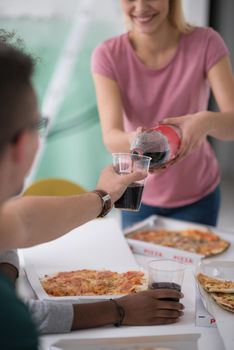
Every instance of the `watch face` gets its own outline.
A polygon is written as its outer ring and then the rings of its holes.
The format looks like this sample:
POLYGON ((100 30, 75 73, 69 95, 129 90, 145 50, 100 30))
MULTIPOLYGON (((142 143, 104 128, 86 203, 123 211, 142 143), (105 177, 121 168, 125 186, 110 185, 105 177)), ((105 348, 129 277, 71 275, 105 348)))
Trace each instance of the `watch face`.
POLYGON ((109 194, 106 195, 101 198, 106 202, 110 200, 111 199, 109 194))
POLYGON ((110 211, 111 207, 111 198, 109 194, 106 194, 103 198, 102 196, 103 202, 103 209, 101 214, 103 215, 101 216, 104 216, 110 211))

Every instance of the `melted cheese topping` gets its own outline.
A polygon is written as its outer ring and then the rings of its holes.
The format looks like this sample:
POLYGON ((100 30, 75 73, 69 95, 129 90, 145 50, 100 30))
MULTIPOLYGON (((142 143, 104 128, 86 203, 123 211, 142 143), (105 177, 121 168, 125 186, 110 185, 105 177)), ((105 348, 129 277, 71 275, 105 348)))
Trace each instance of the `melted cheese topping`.
POLYGON ((131 271, 120 273, 105 270, 101 271, 84 269, 80 270, 67 272, 60 272, 52 276, 46 276, 41 279, 41 283, 47 294, 54 296, 81 296, 104 295, 117 295, 133 293, 138 291, 147 289, 148 285, 144 272, 138 271, 131 271))

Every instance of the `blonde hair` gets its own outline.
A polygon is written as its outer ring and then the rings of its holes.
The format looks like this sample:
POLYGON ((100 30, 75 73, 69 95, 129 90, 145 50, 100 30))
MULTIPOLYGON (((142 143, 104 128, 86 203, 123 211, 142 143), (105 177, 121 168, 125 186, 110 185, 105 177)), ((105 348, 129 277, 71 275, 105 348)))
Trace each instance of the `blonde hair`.
POLYGON ((186 21, 184 14, 181 0, 169 0, 169 13, 168 17, 171 24, 179 30, 179 32, 181 32, 187 34, 191 32, 194 28, 194 26, 193 26, 187 22, 186 21))

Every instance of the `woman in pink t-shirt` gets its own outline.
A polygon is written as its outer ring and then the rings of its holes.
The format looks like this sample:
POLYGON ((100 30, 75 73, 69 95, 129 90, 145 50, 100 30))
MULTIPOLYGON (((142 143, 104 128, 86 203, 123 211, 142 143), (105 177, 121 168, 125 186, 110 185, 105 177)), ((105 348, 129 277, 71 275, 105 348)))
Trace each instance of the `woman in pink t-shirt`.
POLYGON ((156 214, 212 225, 216 224, 220 200, 219 184, 220 176, 216 158, 207 139, 207 135, 222 140, 234 140, 234 80, 227 48, 223 40, 217 32, 210 28, 194 27, 186 23, 184 19, 180 0, 120 0, 129 28, 127 33, 107 40, 96 48, 92 57, 92 68, 103 135, 104 143, 110 152, 129 152, 131 142, 138 127, 148 128, 163 123, 178 125, 182 131, 182 143, 176 162, 148 176, 143 195, 143 203, 139 213, 122 212, 123 227, 143 219, 149 215, 156 214), (213 94, 219 107, 219 112, 207 111, 210 89, 213 94))

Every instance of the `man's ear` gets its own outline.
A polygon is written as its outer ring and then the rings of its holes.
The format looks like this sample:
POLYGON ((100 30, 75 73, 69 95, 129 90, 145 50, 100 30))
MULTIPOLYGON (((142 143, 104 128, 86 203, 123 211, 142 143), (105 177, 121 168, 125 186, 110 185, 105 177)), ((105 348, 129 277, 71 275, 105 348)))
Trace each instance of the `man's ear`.
POLYGON ((29 139, 29 135, 28 132, 21 132, 17 137, 16 141, 13 143, 11 147, 12 151, 12 160, 16 162, 16 163, 20 163, 24 160, 26 156, 29 143, 28 144, 29 139))

